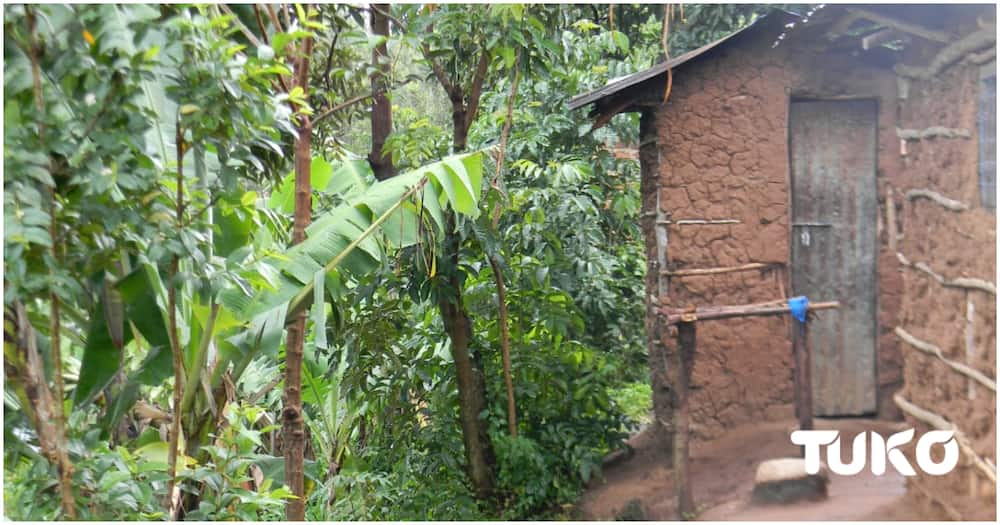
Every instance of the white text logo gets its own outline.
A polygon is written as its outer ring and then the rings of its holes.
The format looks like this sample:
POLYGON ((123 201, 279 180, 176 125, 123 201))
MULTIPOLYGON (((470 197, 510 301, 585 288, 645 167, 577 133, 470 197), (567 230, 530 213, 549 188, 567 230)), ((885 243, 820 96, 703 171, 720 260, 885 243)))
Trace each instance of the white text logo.
MULTIPOLYGON (((820 469, 820 448, 827 444, 827 464, 832 472, 845 476, 857 474, 865 467, 867 456, 867 435, 871 436, 871 472, 879 476, 885 473, 887 461, 901 474, 907 476, 917 475, 913 467, 898 448, 912 441, 915 431, 910 429, 891 435, 887 440, 875 432, 863 432, 858 434, 853 441, 851 461, 846 464, 841 461, 841 442, 838 430, 826 430, 794 431, 791 435, 791 443, 804 446, 805 467, 808 474, 817 474, 820 469)), ((922 471, 928 474, 938 476, 951 472, 957 464, 959 456, 959 448, 952 431, 935 430, 926 433, 918 440, 915 452, 917 464, 922 471), (944 446, 944 458, 936 463, 931 456, 930 450, 936 443, 944 446)))

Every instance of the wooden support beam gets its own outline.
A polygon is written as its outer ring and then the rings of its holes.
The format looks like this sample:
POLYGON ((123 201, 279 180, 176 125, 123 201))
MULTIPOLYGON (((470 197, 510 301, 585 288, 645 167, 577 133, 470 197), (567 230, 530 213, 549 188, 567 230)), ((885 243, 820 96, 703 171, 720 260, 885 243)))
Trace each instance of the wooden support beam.
POLYGON ((754 270, 761 270, 784 265, 781 263, 750 263, 732 267, 724 267, 701 269, 693 269, 665 270, 661 271, 661 275, 680 277, 684 276, 711 275, 736 272, 754 270))
POLYGON ((925 273, 944 287, 972 290, 980 290, 996 296, 996 287, 994 283, 982 279, 965 277, 961 277, 950 280, 939 274, 931 268, 926 263, 920 262, 914 263, 901 253, 896 253, 897 258, 903 266, 911 267, 925 273))
MULTIPOLYGON (((776 304, 776 300, 771 302, 739 305, 701 307, 684 309, 672 308, 659 308, 660 315, 667 317, 667 325, 674 325, 686 322, 702 321, 744 317, 767 316, 783 315, 789 313, 791 308, 786 304, 776 304)), ((809 312, 821 310, 839 308, 839 302, 832 301, 811 303, 807 306, 809 312)))
MULTIPOLYGON (((976 357, 975 340, 975 304, 970 297, 966 293, 966 320, 964 333, 965 345, 965 363, 973 363, 976 357)), ((967 397, 970 399, 976 399, 976 393, 974 381, 970 378, 967 382, 967 397)))
POLYGON ((897 135, 900 139, 907 140, 923 140, 936 138, 957 139, 955 138, 967 139, 971 138, 971 134, 968 129, 960 128, 950 128, 943 126, 931 126, 923 129, 910 129, 896 128, 897 135))
POLYGON ((886 208, 887 238, 890 251, 896 252, 897 248, 897 238, 898 230, 896 222, 895 209, 895 199, 893 189, 891 185, 887 185, 886 190, 886 197, 885 204, 886 208))
POLYGON ((938 430, 954 430, 954 438, 957 442, 963 454, 971 464, 981 472, 995 485, 996 481, 996 466, 990 462, 988 458, 983 458, 976 452, 966 436, 958 427, 941 416, 916 405, 903 397, 899 392, 893 395, 894 403, 906 414, 938 430))
POLYGON ((967 210, 971 207, 965 203, 946 197, 939 193, 928 189, 912 189, 905 192, 905 197, 911 201, 921 198, 925 198, 938 204, 948 210, 958 212, 967 210))
POLYGON ((674 397, 675 403, 673 445, 673 466, 678 520, 689 520, 694 518, 695 508, 693 501, 689 468, 689 403, 688 394, 694 354, 696 349, 696 328, 694 322, 683 322, 679 324, 677 337, 678 347, 674 354, 672 366, 674 370, 674 397))
MULTIPOLYGON (((793 334, 793 347, 795 368, 794 373, 795 397, 795 408, 800 430, 812 430, 813 426, 812 413, 811 359, 808 341, 808 316, 806 322, 795 321, 795 328, 793 334)), ((802 451, 804 455, 804 446, 802 451)))
POLYGON ((883 43, 892 40, 895 35, 895 30, 891 28, 882 28, 861 38, 861 46, 863 50, 868 50, 883 43))
POLYGON ((952 41, 953 37, 947 33, 930 29, 919 25, 910 23, 866 10, 853 8, 848 8, 847 12, 858 18, 864 18, 882 25, 893 28, 899 31, 917 36, 924 39, 942 43, 948 43, 952 41))
POLYGON ((942 48, 926 67, 909 66, 904 64, 897 64, 894 69, 898 75, 919 79, 927 80, 936 76, 956 62, 971 54, 980 53, 987 47, 995 46, 996 40, 996 29, 982 29, 969 33, 958 40, 952 42, 942 48))
POLYGON ((681 219, 676 221, 670 220, 663 221, 663 224, 682 226, 695 225, 716 225, 739 224, 742 222, 736 219, 681 219))
POLYGON ((945 357, 941 348, 935 345, 919 339, 914 336, 901 327, 897 326, 894 331, 897 336, 912 347, 926 354, 935 356, 953 370, 981 384, 994 393, 996 392, 996 382, 981 372, 965 364, 949 359, 945 357))

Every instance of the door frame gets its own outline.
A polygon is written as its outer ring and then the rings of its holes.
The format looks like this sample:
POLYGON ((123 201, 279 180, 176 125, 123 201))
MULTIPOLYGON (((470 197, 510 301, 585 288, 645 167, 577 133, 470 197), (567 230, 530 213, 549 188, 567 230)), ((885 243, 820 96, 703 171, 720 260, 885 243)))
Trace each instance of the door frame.
MULTIPOLYGON (((873 249, 874 273, 876 285, 873 301, 873 311, 875 332, 873 368, 874 380, 873 384, 875 405, 874 412, 849 417, 877 417, 881 411, 880 403, 881 395, 879 380, 879 366, 882 349, 880 344, 882 328, 879 317, 881 309, 881 268, 879 262, 881 251, 881 243, 877 225, 883 211, 878 205, 880 172, 879 157, 881 138, 879 131, 880 118, 883 110, 881 98, 877 95, 859 94, 828 96, 818 96, 814 94, 798 94, 793 90, 786 90, 784 135, 785 159, 786 163, 785 176, 787 195, 786 203, 788 224, 786 234, 787 251, 786 256, 785 289, 791 292, 793 263, 792 255, 795 232, 793 226, 794 185, 792 170, 792 153, 790 145, 791 105, 795 102, 822 102, 862 100, 871 101, 875 104, 875 120, 874 124, 875 144, 874 191, 876 195, 876 232, 873 249)), ((794 323, 788 323, 787 337, 790 342, 793 337, 794 323)), ((812 417, 836 418, 841 416, 816 416, 812 417)))

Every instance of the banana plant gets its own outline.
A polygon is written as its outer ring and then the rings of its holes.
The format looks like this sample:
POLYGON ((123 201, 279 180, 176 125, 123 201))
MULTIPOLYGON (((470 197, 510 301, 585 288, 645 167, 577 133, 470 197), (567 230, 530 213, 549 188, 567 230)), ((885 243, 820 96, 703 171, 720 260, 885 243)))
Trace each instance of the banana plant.
POLYGON ((287 320, 312 300, 314 321, 323 321, 324 291, 334 298, 340 297, 352 279, 359 279, 388 259, 387 250, 416 245, 427 234, 443 233, 446 228, 443 210, 452 209, 462 216, 473 218, 477 216, 482 184, 483 151, 450 157, 372 185, 317 219, 307 230, 307 239, 267 262, 277 269, 270 286, 260 288, 250 295, 237 288, 226 290, 221 298, 223 305, 246 320, 283 310, 287 320))

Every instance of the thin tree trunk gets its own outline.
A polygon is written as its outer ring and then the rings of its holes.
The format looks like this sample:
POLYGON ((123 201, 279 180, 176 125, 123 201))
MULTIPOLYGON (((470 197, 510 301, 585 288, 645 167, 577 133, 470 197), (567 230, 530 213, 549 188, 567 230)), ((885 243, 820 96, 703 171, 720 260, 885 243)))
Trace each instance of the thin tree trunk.
POLYGON ((498 305, 498 318, 501 340, 501 348, 503 363, 503 368, 507 397, 507 412, 508 432, 513 437, 517 437, 516 403, 512 378, 512 367, 510 351, 507 303, 503 276, 497 257, 491 257, 490 262, 497 287, 498 305))
MULTIPOLYGON (((288 328, 286 344, 286 360, 283 408, 282 412, 286 483, 296 498, 288 500, 286 504, 286 521, 305 521, 304 460, 306 436, 301 394, 303 355, 306 321, 306 314, 304 310, 296 314, 288 328)), ((294 149, 295 179, 294 201, 295 205, 292 245, 300 243, 307 237, 305 231, 311 220, 311 145, 312 125, 308 115, 298 115, 299 122, 294 149)), ((308 75, 309 61, 312 49, 312 38, 307 38, 303 43, 300 57, 295 69, 296 84, 308 93, 308 75)))
MULTIPOLYGON (((60 320, 60 301, 58 296, 53 290, 50 294, 50 348, 53 365, 53 376, 55 391, 52 401, 52 413, 54 417, 57 445, 56 449, 60 491, 62 508, 66 518, 71 520, 76 519, 75 499, 73 494, 72 483, 73 466, 68 455, 64 413, 63 409, 64 393, 60 336, 61 327, 60 320)), ((36 21, 33 10, 26 5, 26 17, 29 28, 30 39, 29 48, 35 104, 39 120, 37 128, 40 143, 44 143, 45 125, 41 119, 45 114, 44 102, 41 82, 40 61, 36 39, 36 21)), ((58 249, 59 245, 57 220, 56 187, 51 187, 50 192, 51 199, 49 232, 52 245, 51 255, 54 261, 58 261, 58 249)))
MULTIPOLYGON (((392 129, 392 107, 387 95, 389 66, 387 62, 387 43, 383 42, 372 50, 372 60, 376 70, 370 76, 373 101, 371 116, 372 146, 368 157, 375 176, 379 180, 385 180, 393 176, 395 172, 391 156, 383 153, 385 142, 392 129)), ((389 38, 389 18, 385 15, 391 7, 387 4, 373 4, 371 12, 371 30, 374 35, 389 38)))
MULTIPOLYGON (((185 384, 183 361, 176 315, 177 305, 176 293, 177 285, 174 281, 179 271, 179 256, 174 255, 170 263, 168 287, 168 312, 169 334, 174 372, 173 412, 172 416, 170 438, 168 448, 168 485, 166 495, 166 505, 171 516, 175 518, 178 511, 179 499, 174 497, 176 485, 176 467, 181 430, 183 389, 185 384)), ((182 228, 184 207, 183 170, 184 142, 182 129, 179 119, 176 125, 175 142, 177 165, 175 209, 175 221, 178 228, 182 228)))
MULTIPOLYGON (((497 256, 490 256, 490 262, 497 288, 498 302, 498 313, 500 329, 504 376, 507 393, 507 409, 508 431, 512 437, 517 437, 516 404, 512 376, 512 370, 508 321, 508 313, 504 280, 499 261, 497 256)), ((499 180, 502 175, 507 143, 512 125, 513 115, 513 110, 520 78, 519 72, 515 70, 508 102, 505 122, 501 134, 496 165, 496 174, 491 186, 499 191, 499 180)), ((500 206, 497 202, 492 219, 494 230, 498 227, 500 215, 500 206)), ((520 51, 514 64, 516 69, 519 65, 520 57, 520 51)))
MULTIPOLYGON (((27 311, 22 303, 16 301, 11 305, 5 307, 4 340, 6 349, 8 343, 12 345, 16 353, 14 359, 4 359, 5 376, 13 384, 24 409, 35 428, 40 448, 47 460, 58 469, 62 480, 62 473, 72 469, 64 436, 60 435, 54 423, 56 418, 54 411, 55 402, 46 380, 43 362, 37 348, 36 334, 28 319, 27 311)), ((62 497, 61 501, 65 519, 75 519, 76 513, 72 490, 72 486, 60 488, 62 497), (69 500, 63 490, 68 490, 69 500)))

